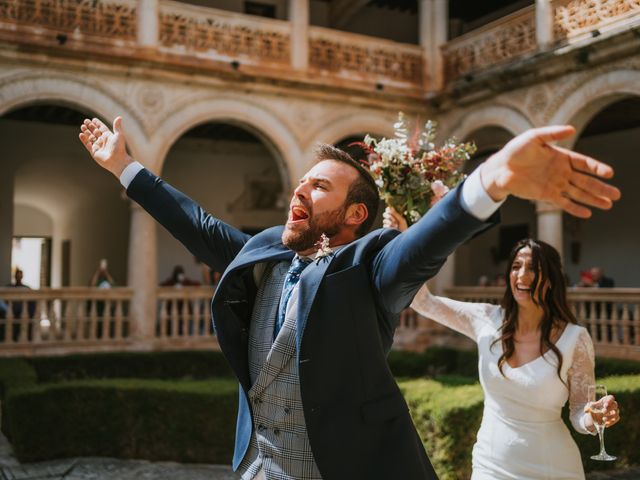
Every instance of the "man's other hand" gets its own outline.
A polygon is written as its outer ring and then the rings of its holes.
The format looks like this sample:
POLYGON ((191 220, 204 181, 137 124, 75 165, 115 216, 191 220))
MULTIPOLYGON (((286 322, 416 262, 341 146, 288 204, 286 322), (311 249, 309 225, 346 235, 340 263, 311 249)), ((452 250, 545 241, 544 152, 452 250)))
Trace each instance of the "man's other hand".
POLYGON ((567 138, 576 133, 572 126, 550 126, 528 130, 514 138, 482 165, 481 176, 482 184, 494 201, 500 201, 508 195, 512 195, 526 199, 545 201, 555 205, 572 215, 588 219, 591 215, 591 208, 610 209, 615 201, 619 199, 621 195, 618 189, 602 181, 613 177, 613 169, 608 165, 587 156, 550 144, 553 142, 567 138))

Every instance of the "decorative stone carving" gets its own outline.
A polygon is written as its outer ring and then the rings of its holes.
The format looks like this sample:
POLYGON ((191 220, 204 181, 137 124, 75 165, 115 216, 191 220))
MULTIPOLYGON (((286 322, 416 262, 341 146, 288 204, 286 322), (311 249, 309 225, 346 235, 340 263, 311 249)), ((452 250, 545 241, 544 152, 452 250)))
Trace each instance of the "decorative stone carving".
POLYGON ((640 0, 556 0, 554 11, 554 36, 556 40, 560 40, 572 37, 598 29, 607 24, 640 13, 640 0))
POLYGON ((310 67, 313 69, 349 77, 357 76, 364 80, 382 82, 387 81, 411 84, 417 86, 421 86, 423 66, 421 47, 405 45, 389 42, 389 44, 377 38, 375 44, 368 37, 314 27, 310 31, 310 67))
POLYGON ((191 52, 210 52, 221 59, 225 57, 231 59, 242 57, 254 60, 288 64, 290 57, 290 36, 286 22, 259 20, 252 20, 245 16, 230 15, 220 11, 183 5, 163 5, 160 12, 160 45, 177 51, 181 49, 191 52))
POLYGON ((28 26, 49 28, 58 31, 91 35, 114 37, 123 40, 136 41, 136 1, 88 0, 5 0, 0 3, 0 21, 28 26))
POLYGON ((504 17, 481 28, 470 32, 447 43, 442 49, 446 81, 451 81, 476 71, 512 60, 525 54, 535 52, 537 48, 535 28, 535 11, 533 6, 519 10, 511 15, 504 17))

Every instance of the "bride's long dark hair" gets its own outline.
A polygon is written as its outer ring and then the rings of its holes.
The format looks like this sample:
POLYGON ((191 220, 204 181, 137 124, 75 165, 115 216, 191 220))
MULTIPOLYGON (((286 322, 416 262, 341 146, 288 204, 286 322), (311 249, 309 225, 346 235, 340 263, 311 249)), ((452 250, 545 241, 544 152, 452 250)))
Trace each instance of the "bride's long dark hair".
POLYGON ((513 295, 510 279, 511 270, 516 256, 522 248, 530 247, 532 255, 532 268, 535 273, 530 292, 533 303, 542 307, 544 314, 540 329, 540 356, 550 349, 558 358, 557 371, 559 378, 563 361, 562 354, 551 340, 551 335, 554 326, 560 329, 570 323, 577 323, 576 319, 568 305, 566 295, 566 282, 559 253, 550 245, 542 241, 527 238, 520 241, 515 245, 510 254, 506 272, 507 284, 501 305, 505 312, 504 318, 500 330, 500 336, 491 344, 492 348, 496 343, 501 342, 503 352, 498 361, 499 370, 504 377, 503 367, 505 363, 514 354, 515 346, 514 336, 518 325, 518 305, 513 295))

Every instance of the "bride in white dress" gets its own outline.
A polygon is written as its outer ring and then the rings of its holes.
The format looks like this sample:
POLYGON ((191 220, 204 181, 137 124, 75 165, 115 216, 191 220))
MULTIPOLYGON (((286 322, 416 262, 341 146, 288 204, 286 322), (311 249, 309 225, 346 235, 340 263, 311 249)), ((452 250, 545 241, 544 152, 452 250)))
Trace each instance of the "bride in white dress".
MULTIPOLYGON (((578 325, 566 302, 566 286, 559 255, 554 248, 543 242, 526 239, 517 244, 511 253, 507 288, 501 305, 462 302, 432 295, 425 285, 417 294, 411 306, 418 312, 473 339, 478 345, 480 382, 484 392, 484 412, 472 457, 473 471, 472 480, 531 479, 585 479, 579 450, 561 418, 562 407, 569 400, 571 422, 576 431, 585 434, 596 434, 591 416, 585 412, 589 403, 588 387, 595 384, 593 343, 586 329, 578 325)), ((619 420, 618 406, 612 395, 603 400, 607 406, 606 425, 611 426, 619 420)), ((386 213, 385 226, 395 226, 386 213)))

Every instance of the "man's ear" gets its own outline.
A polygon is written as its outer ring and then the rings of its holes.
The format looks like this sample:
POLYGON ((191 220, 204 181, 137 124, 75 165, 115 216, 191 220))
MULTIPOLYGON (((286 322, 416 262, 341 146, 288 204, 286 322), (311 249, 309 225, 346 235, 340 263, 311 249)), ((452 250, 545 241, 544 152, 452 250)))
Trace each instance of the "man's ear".
POLYGON ((356 203, 348 206, 345 216, 345 224, 350 225, 358 226, 365 222, 368 217, 368 209, 364 203, 356 203))

